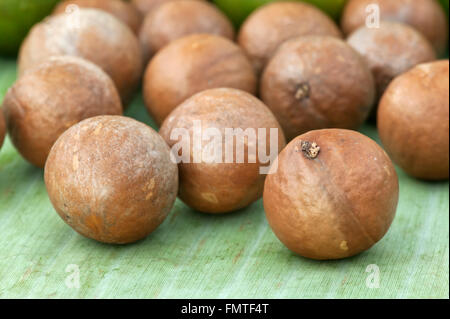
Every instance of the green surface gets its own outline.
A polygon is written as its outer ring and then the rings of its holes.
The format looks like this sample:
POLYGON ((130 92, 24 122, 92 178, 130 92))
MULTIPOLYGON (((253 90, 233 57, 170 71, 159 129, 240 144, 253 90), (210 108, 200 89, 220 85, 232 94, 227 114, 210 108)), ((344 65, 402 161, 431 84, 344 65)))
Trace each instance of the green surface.
MULTIPOLYGON (((242 211, 224 216, 211 216, 192 211, 178 200, 171 214, 160 228, 143 241, 128 246, 114 246, 101 244, 78 235, 62 221, 53 209, 46 194, 42 171, 31 166, 21 159, 8 140, 0 153, 0 297, 38 298, 99 298, 103 297, 180 298, 319 298, 323 297, 334 298, 449 298, 449 183, 430 183, 414 180, 400 171, 401 193, 397 216, 386 237, 370 250, 350 259, 328 262, 317 262, 294 255, 279 242, 269 228, 265 218, 261 201, 242 211), (380 271, 380 288, 370 288, 365 285, 370 273, 366 272, 367 265, 376 264, 380 271), (80 269, 80 288, 68 288, 65 280, 74 272, 65 272, 72 263, 80 269)), ((15 61, 0 60, 0 101, 15 78, 15 61)), ((128 114, 149 123, 149 119, 142 104, 142 99, 137 97, 128 114)), ((363 131, 376 139, 375 128, 366 125, 363 131)))

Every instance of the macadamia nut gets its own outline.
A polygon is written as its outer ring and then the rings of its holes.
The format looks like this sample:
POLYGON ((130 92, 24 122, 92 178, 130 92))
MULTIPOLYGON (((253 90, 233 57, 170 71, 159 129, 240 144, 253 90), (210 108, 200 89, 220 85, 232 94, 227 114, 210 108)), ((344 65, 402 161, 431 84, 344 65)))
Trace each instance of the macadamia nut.
POLYGON ((20 50, 18 62, 19 76, 23 75, 25 71, 43 62, 53 55, 68 55, 81 57, 98 65, 112 78, 125 104, 130 100, 140 81, 142 70, 142 56, 140 46, 137 38, 130 29, 119 20, 110 14, 97 9, 81 9, 71 13, 51 16, 34 26, 24 41, 20 50))
POLYGON ((107 243, 125 244, 142 239, 156 229, 164 220, 170 211, 175 201, 178 188, 178 177, 177 164, 170 159, 170 150, 158 133, 144 124, 129 118, 118 116, 100 116, 83 121, 66 131, 58 140, 52 149, 45 167, 45 182, 50 199, 57 212, 64 221, 83 236, 107 243))
POLYGON ((266 179, 263 199, 267 218, 270 226, 281 242, 294 252, 304 257, 321 260, 346 258, 357 254, 370 248, 386 234, 395 216, 399 195, 398 177, 391 161, 383 150, 376 142, 357 132, 339 129, 314 130, 298 137, 289 143, 279 156, 277 165, 273 165, 273 171, 266 179))
POLYGON ((35 68, 31 69, 21 77, 17 81, 8 91, 3 102, 3 106, 11 139, 13 143, 22 156, 31 163, 42 168, 53 144, 64 131, 84 119, 99 115, 122 115, 122 106, 117 90, 109 76, 97 66, 85 60, 76 57, 66 56, 52 57, 35 68))

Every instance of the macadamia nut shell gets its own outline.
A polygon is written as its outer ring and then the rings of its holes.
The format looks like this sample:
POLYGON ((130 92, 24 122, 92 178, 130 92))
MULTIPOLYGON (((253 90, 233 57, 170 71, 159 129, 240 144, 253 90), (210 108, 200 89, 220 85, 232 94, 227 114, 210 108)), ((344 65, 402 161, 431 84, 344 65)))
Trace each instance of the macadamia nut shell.
POLYGON ((210 34, 215 34, 229 39, 234 41, 234 29, 228 18, 218 9, 210 3, 196 0, 185 0, 180 2, 175 1, 164 3, 147 15, 142 26, 139 36, 145 60, 149 60, 151 56, 172 41, 188 35, 205 33, 210 34))
POLYGON ((357 254, 370 248, 386 234, 394 218, 398 201, 399 191, 398 179, 393 164, 385 152, 372 140, 357 132, 339 129, 327 129, 311 131, 292 140, 278 157, 278 165, 272 165, 272 172, 266 179, 264 191, 264 206, 270 227, 283 244, 296 253, 304 257, 321 260, 346 258, 357 254))
POLYGON ((270 59, 282 43, 290 39, 301 36, 312 35, 332 36, 341 38, 342 34, 332 19, 318 9, 311 5, 305 3, 295 2, 274 2, 263 6, 252 13, 245 21, 240 30, 238 37, 238 43, 244 50, 249 57, 257 73, 260 74, 270 59))
POLYGON ((274 116, 264 104, 252 95, 236 89, 210 89, 197 94, 187 100, 173 111, 164 122, 159 132, 171 147, 183 141, 176 133, 180 128, 186 130, 189 135, 189 149, 180 149, 187 154, 189 162, 181 161, 179 165, 180 175, 180 198, 191 207, 200 211, 210 213, 225 213, 234 211, 245 207, 261 197, 266 173, 261 172, 260 167, 270 168, 270 162, 263 163, 259 155, 260 149, 269 156, 271 147, 275 158, 285 145, 285 139, 282 131, 274 116), (194 141, 197 130, 195 121, 201 124, 202 136, 209 127, 220 132, 219 140, 222 144, 223 151, 220 156, 221 162, 206 160, 203 154, 210 154, 208 146, 212 145, 211 138, 202 140, 199 145, 194 141), (238 137, 227 140, 226 131, 233 129, 249 130, 255 134, 254 141, 249 137, 243 141, 239 138, 243 146, 243 161, 239 162, 237 154, 241 148, 237 146, 238 137), (225 160, 225 149, 233 149, 234 155, 229 163, 225 160), (266 142, 259 147, 259 143, 264 137, 266 142), (195 155, 200 156, 200 162, 195 160, 195 155), (251 145, 255 146, 255 152, 251 151, 251 145), (260 134, 257 129, 264 130, 260 134), (270 136, 274 136, 273 143, 270 136))
POLYGON ((375 13, 373 6, 379 7, 380 20, 393 21, 409 24, 423 34, 431 43, 435 49, 438 55, 443 54, 447 48, 448 38, 448 23, 447 18, 440 4, 435 0, 349 0, 344 10, 341 20, 341 28, 347 36, 361 26, 366 24, 366 19, 375 13))
POLYGON ((393 78, 407 71, 418 64, 432 61, 436 59, 436 54, 434 49, 427 39, 419 32, 407 25, 402 23, 382 22, 379 28, 375 28, 361 27, 351 34, 347 40, 349 44, 364 57, 372 72, 376 81, 378 98, 380 98, 393 78))
POLYGON ((150 62, 145 73, 143 88, 144 101, 149 112, 157 123, 161 124, 168 114, 188 98, 197 93, 207 89, 216 88, 236 88, 254 94, 256 93, 257 80, 251 65, 244 53, 238 46, 229 40, 215 35, 199 34, 184 37, 174 41, 158 52, 150 62))
POLYGON ((45 168, 45 182, 51 202, 62 219, 75 230, 85 236, 102 242, 121 244, 133 242, 144 238, 158 227, 164 220, 170 211, 175 201, 178 188, 178 173, 176 164, 170 160, 170 150, 158 133, 144 124, 129 118, 117 116, 99 116, 81 122, 70 129, 58 139, 51 152, 45 168))
POLYGON ((53 144, 64 131, 84 119, 99 115, 122 115, 122 106, 120 97, 114 84, 108 75, 97 66, 90 62, 73 56, 62 56, 50 58, 41 64, 25 73, 8 91, 3 102, 3 106, 11 139, 16 148, 26 160, 38 167, 44 167, 46 159, 53 144))
POLYGON ((110 14, 100 10, 83 8, 74 13, 54 15, 35 25, 31 30, 21 46, 18 61, 19 76, 23 75, 25 71, 43 62, 53 55, 67 55, 81 57, 98 65, 112 78, 125 104, 130 100, 139 83, 143 69, 141 49, 137 38, 130 29, 119 20, 110 14))
POLYGON ((380 103, 377 120, 379 135, 384 146, 394 161, 409 174, 418 178, 430 180, 444 180, 449 178, 449 60, 443 60, 419 65, 396 78, 387 89, 380 103))
POLYGON ((281 125, 288 140, 293 138, 310 130, 328 128, 358 129, 367 118, 375 102, 375 84, 372 74, 362 56, 342 40, 333 37, 311 36, 306 36, 289 40, 282 45, 266 67, 261 80, 260 94, 263 101, 274 113, 281 125))
POLYGON ((66 13, 75 10, 76 6, 79 8, 90 8, 99 9, 109 13, 113 15, 124 23, 129 26, 132 31, 136 34, 138 34, 142 21, 142 16, 135 6, 125 1, 119 0, 107 0, 109 1, 101 0, 65 0, 57 5, 53 12, 55 14, 66 13))

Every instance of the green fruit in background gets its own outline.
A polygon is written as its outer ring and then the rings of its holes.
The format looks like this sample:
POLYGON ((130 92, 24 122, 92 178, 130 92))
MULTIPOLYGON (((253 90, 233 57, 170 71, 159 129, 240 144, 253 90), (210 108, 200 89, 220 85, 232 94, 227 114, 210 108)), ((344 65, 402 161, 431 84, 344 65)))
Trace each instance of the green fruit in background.
MULTIPOLYGON (((441 5, 442 5, 447 16, 448 18, 449 16, 449 0, 440 0, 441 5)), ((449 56, 449 50, 447 46, 447 49, 446 58, 450 57, 449 56)))
POLYGON ((0 55, 16 55, 22 41, 32 26, 41 20, 51 12, 54 6, 60 0, 0 0, 0 55))
MULTIPOLYGON (((276 0, 213 0, 213 2, 225 12, 230 18, 236 26, 239 26, 252 11, 261 6, 270 2, 278 1, 276 0)), ((345 4, 347 0, 294 0, 297 1, 306 2, 314 5, 321 9, 335 19, 339 19, 340 15, 345 4)))
POLYGON ((449 16, 449 0, 440 0, 440 2, 444 8, 445 13, 446 11, 447 16, 449 16))

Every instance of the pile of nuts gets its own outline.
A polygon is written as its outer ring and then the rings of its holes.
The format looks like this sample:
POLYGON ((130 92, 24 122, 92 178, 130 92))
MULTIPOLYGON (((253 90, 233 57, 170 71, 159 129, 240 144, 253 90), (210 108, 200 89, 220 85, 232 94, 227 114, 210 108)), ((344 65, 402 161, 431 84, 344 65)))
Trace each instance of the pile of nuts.
POLYGON ((371 247, 386 234, 395 216, 399 195, 398 177, 390 158, 411 176, 427 180, 446 180, 449 176, 449 60, 437 60, 445 50, 448 40, 448 21, 437 1, 348 0, 339 28, 332 19, 313 6, 302 2, 275 2, 263 6, 251 14, 237 33, 226 16, 210 2, 197 0, 135 0, 130 3, 117 0, 68 0, 61 3, 50 17, 34 26, 23 43, 18 58, 19 78, 6 95, 0 115, 0 147, 7 129, 12 142, 23 157, 35 166, 45 167, 45 182, 52 205, 64 221, 82 235, 106 243, 126 244, 144 238, 159 226, 170 212, 177 196, 190 207, 205 213, 229 213, 246 207, 262 197, 268 222, 276 235, 289 249, 305 257, 316 259, 338 259, 353 256, 371 247), (144 101, 149 113, 160 126, 159 133, 142 123, 122 115, 142 80, 144 101), (377 143, 356 131, 364 122, 375 120, 387 154, 377 143), (374 26, 367 23, 367 5, 378 5, 380 23, 374 26))

